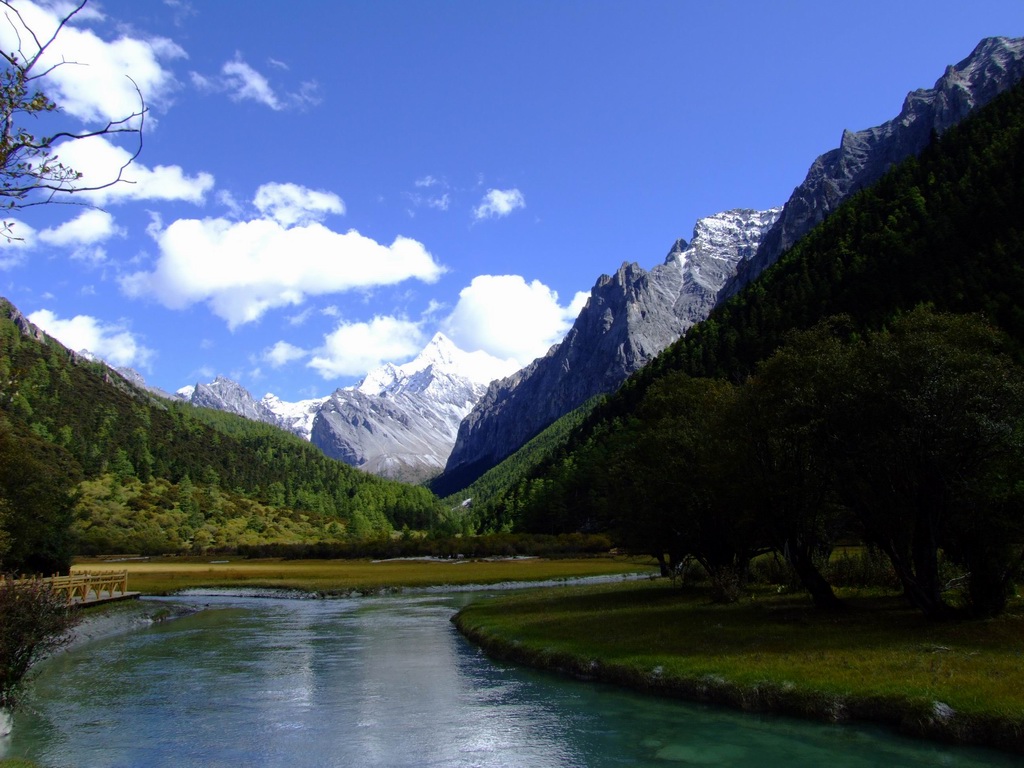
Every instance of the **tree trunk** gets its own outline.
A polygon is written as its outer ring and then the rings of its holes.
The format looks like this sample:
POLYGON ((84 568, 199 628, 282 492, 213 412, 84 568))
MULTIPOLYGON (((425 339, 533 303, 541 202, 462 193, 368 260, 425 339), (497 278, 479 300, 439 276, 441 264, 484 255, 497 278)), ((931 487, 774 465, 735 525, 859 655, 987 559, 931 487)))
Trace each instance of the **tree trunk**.
POLYGON ((920 610, 928 619, 941 620, 950 618, 955 612, 942 598, 938 582, 938 573, 937 550, 931 559, 915 545, 914 557, 906 555, 889 543, 879 546, 889 558, 904 590, 904 595, 911 604, 920 610))
POLYGON ((821 573, 814 561, 812 550, 806 543, 787 540, 783 547, 783 554, 793 569, 801 583, 808 592, 817 608, 827 610, 835 610, 844 606, 843 602, 836 596, 830 584, 821 573))

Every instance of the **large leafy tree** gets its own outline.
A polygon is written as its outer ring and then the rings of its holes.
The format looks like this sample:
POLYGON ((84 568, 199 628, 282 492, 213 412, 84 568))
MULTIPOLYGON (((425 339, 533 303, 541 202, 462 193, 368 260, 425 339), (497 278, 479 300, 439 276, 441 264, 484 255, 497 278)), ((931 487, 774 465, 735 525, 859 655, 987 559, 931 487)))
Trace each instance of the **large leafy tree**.
POLYGON ((698 379, 675 373, 658 381, 646 392, 634 415, 623 421, 603 445, 606 466, 609 522, 623 543, 637 551, 668 557, 671 566, 690 556, 699 562, 711 577, 717 599, 730 600, 737 595, 736 587, 744 580, 751 557, 759 550, 760 540, 752 528, 743 499, 735 493, 736 479, 732 459, 735 453, 730 422, 737 390, 722 380, 698 379))
POLYGON ((17 583, 13 579, 0 577, 0 712, 13 710, 20 702, 31 667, 43 658, 66 644, 70 638, 70 630, 80 621, 80 614, 70 606, 64 593, 54 591, 45 581, 38 579, 25 583, 17 583))
POLYGON ((759 367, 757 374, 742 388, 741 403, 736 416, 736 426, 745 438, 736 442, 741 450, 736 462, 737 473, 743 477, 742 489, 766 539, 784 557, 819 608, 837 608, 840 602, 822 572, 839 534, 847 528, 846 516, 836 502, 834 459, 837 410, 841 404, 842 390, 852 382, 856 370, 850 366, 852 347, 842 340, 849 332, 844 319, 837 319, 805 332, 792 334, 787 343, 759 367))
POLYGON ((0 551, 0 572, 50 575, 67 572, 72 561, 70 529, 76 497, 75 488, 78 477, 77 465, 64 449, 28 434, 15 435, 13 427, 0 420, 0 544, 7 551, 0 551))
POLYGON ((1020 467, 1024 465, 1024 372, 1006 353, 1007 337, 979 317, 941 314, 919 308, 894 322, 889 330, 871 336, 852 363, 861 374, 848 387, 843 424, 836 431, 838 492, 860 520, 866 538, 889 556, 909 600, 930 617, 941 618, 952 613, 944 595, 947 586, 940 572, 940 552, 968 569, 969 609, 975 616, 993 615, 1004 608, 1013 576, 1020 566, 1024 541, 1024 485, 1020 480, 1020 467))

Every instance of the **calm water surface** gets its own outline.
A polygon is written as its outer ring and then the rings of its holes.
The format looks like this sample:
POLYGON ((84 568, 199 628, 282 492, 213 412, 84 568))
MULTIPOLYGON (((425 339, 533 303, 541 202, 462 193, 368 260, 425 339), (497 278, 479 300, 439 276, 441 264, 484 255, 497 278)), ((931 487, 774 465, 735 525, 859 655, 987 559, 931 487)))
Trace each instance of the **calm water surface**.
POLYGON ((194 597, 187 599, 209 607, 199 613, 115 638, 99 640, 48 662, 35 685, 31 706, 16 717, 6 755, 28 757, 47 767, 240 766, 336 767, 386 766, 575 767, 703 765, 728 766, 1010 766, 1021 762, 1002 753, 955 749, 904 739, 880 730, 769 718, 643 697, 611 688, 493 663, 457 634, 448 620, 461 603, 487 596, 462 594, 323 600, 194 597))

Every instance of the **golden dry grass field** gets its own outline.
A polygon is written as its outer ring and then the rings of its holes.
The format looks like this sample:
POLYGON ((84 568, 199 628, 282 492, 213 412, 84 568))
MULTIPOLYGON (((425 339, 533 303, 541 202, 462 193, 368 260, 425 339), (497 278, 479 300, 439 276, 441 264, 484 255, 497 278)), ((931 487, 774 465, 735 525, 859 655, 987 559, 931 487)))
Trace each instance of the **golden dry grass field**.
POLYGON ((103 558, 80 558, 75 561, 72 572, 115 570, 128 570, 128 590, 150 595, 166 595, 182 589, 202 587, 239 587, 293 589, 333 594, 387 590, 394 588, 497 583, 515 581, 541 581, 636 573, 658 573, 653 561, 645 558, 602 557, 554 559, 536 558, 438 560, 428 559, 390 560, 310 560, 250 559, 212 556, 208 557, 156 557, 143 559, 103 558))

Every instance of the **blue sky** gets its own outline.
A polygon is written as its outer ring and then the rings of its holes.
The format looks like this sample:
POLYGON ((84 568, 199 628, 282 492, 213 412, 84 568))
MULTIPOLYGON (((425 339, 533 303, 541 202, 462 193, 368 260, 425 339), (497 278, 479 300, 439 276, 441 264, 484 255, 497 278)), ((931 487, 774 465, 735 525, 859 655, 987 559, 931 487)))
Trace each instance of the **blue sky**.
MULTIPOLYGON (((1024 4, 1019 0, 860 2, 513 1, 245 2, 238 0, 112 0, 89 3, 52 47, 68 61, 47 79, 63 125, 77 131, 129 113, 138 106, 126 74, 137 82, 149 106, 142 153, 124 175, 135 182, 72 198, 92 205, 37 206, 7 215, 22 240, 0 244, 0 293, 67 345, 140 370, 149 383, 169 391, 223 374, 239 381, 258 397, 269 391, 288 401, 327 394, 384 361, 407 362, 440 330, 467 351, 484 350, 517 368, 543 353, 565 333, 597 278, 629 260, 653 268, 700 217, 733 208, 766 208, 784 203, 817 155, 837 146, 843 130, 868 128, 896 116, 908 91, 929 86, 987 35, 1024 35, 1024 4)), ((97 184, 115 171, 132 141, 88 141, 63 148, 60 157, 97 184)), ((64 5, 14 2, 39 33, 64 5)), ((12 22, 0 20, 0 44, 10 49, 12 22)))

